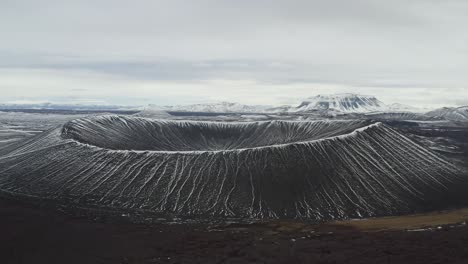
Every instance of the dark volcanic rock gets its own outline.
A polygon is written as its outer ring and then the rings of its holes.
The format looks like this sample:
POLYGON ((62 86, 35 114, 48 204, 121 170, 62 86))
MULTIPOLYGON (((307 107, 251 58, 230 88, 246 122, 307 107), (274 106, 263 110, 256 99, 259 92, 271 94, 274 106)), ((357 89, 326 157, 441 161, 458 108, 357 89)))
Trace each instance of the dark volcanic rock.
POLYGON ((142 209, 158 213, 169 213, 181 216, 209 216, 251 218, 304 218, 315 220, 400 214, 435 206, 434 201, 443 202, 451 187, 458 182, 460 172, 455 166, 391 128, 379 123, 371 124, 365 121, 341 121, 228 123, 159 121, 132 117, 106 116, 74 120, 58 128, 0 150, 0 189, 14 194, 73 201, 81 204, 129 209, 142 209))

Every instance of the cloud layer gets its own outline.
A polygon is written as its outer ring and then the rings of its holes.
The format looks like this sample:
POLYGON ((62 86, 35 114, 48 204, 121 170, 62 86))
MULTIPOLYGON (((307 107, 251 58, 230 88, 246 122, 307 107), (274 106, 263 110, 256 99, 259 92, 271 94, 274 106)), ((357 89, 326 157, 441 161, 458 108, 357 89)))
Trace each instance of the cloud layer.
POLYGON ((424 0, 404 1, 341 0, 321 1, 243 1, 117 1, 56 1, 8 0, 0 2, 0 30, 2 34, 0 45, 0 89, 3 102, 23 100, 121 103, 126 104, 158 103, 165 104, 226 100, 262 104, 292 103, 301 98, 319 93, 352 92, 373 94, 385 101, 395 101, 421 106, 459 105, 468 104, 468 16, 468 2, 458 0, 438 1, 424 0))

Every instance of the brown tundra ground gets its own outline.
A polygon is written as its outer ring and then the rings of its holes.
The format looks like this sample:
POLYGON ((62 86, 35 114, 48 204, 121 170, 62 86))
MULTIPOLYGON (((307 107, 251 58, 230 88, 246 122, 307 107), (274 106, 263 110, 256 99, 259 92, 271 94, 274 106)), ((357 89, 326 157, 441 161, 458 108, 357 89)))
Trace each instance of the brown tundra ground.
POLYGON ((297 221, 274 221, 251 224, 140 224, 130 223, 126 217, 105 217, 77 216, 55 209, 47 208, 18 201, 2 199, 0 203, 0 263, 48 263, 104 263, 249 263, 392 263, 468 263, 468 209, 464 209, 398 217, 391 217, 352 221, 343 221, 320 224, 313 224, 297 221))

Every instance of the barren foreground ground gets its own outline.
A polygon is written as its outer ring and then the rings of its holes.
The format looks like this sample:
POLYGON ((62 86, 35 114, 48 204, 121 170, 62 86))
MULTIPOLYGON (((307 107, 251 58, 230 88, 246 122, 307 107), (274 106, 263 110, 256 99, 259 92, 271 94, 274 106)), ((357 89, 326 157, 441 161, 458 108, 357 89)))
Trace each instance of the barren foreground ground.
POLYGON ((314 225, 294 221, 261 223, 247 225, 237 224, 132 224, 124 217, 77 217, 55 209, 45 208, 17 201, 4 200, 0 201, 0 263, 7 263, 194 263, 425 263, 468 263, 468 228, 465 223, 468 218, 468 210, 460 210, 422 215, 314 225), (431 226, 432 230, 419 230, 431 226))

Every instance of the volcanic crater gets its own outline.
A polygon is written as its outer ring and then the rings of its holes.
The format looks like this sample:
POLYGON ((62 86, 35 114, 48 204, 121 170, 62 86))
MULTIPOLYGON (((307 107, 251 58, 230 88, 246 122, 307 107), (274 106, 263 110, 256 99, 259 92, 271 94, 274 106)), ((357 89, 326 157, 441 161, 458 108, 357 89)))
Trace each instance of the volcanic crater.
POLYGON ((351 133, 357 129, 364 128, 372 124, 368 121, 357 121, 353 122, 339 121, 304 122, 282 121, 256 122, 211 122, 155 120, 142 118, 123 118, 114 116, 104 118, 82 119, 69 122, 63 127, 62 137, 66 139, 73 139, 82 143, 92 145, 106 149, 117 150, 160 151, 164 152, 197 151, 218 151, 241 150, 269 147, 277 147, 289 144, 312 142, 318 140, 323 140, 351 133))
POLYGON ((435 209, 434 200, 443 200, 459 180, 460 169, 437 154, 416 143, 398 131, 381 123, 348 120, 304 121, 278 121, 245 123, 169 121, 111 115, 77 119, 25 141, 0 149, 0 190, 16 195, 24 195, 91 206, 138 210, 146 212, 192 217, 225 217, 245 219, 300 218, 311 220, 322 220, 402 214, 422 210, 435 209))

